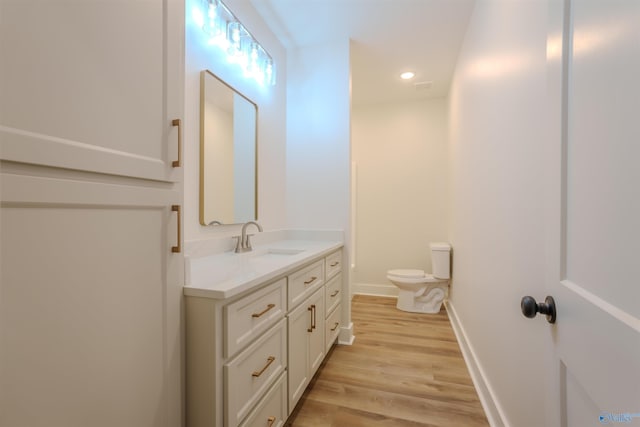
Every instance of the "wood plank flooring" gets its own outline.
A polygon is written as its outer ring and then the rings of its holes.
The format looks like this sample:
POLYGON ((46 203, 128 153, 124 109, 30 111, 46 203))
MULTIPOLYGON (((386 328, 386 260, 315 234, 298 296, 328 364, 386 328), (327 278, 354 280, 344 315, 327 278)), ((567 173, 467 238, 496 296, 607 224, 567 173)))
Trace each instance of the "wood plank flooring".
POLYGON ((396 299, 390 298, 355 295, 352 304, 352 318, 356 338, 353 346, 334 346, 290 417, 286 425, 292 427, 457 427, 489 426, 469 375, 444 308, 436 316, 403 312, 395 308, 396 299))

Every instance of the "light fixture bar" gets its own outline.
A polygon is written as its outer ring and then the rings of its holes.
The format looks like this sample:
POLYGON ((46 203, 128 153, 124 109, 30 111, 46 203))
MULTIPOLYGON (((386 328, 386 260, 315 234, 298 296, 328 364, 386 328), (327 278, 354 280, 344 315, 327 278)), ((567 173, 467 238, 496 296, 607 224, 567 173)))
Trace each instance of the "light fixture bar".
POLYGON ((275 65, 272 58, 222 1, 218 0, 201 0, 201 10, 195 11, 194 18, 198 24, 209 38, 209 44, 217 46, 225 52, 228 61, 239 65, 243 71, 245 77, 252 78, 261 84, 275 85, 275 65))

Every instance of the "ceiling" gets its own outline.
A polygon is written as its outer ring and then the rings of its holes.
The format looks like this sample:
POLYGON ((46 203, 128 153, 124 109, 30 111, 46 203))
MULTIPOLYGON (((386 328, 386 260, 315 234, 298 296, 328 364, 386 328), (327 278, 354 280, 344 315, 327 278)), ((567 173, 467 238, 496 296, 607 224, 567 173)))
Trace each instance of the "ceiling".
POLYGON ((475 0, 250 0, 266 23, 286 48, 302 47, 350 38, 352 42, 352 100, 354 105, 402 101, 430 97, 443 97, 447 95, 458 54, 475 0), (416 75, 411 81, 402 81, 398 75, 405 70, 415 71, 416 75))

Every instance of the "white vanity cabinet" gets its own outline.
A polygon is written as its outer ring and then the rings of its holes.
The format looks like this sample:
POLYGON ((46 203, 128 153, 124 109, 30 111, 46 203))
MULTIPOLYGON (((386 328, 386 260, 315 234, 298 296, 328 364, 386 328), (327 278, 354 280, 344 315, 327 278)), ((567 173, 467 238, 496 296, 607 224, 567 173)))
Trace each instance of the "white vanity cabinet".
POLYGON ((340 269, 331 268, 331 281, 326 280, 326 266, 335 263, 335 258, 342 258, 342 251, 338 250, 302 261, 294 267, 281 269, 278 274, 233 296, 220 295, 219 290, 213 291, 212 296, 198 288, 185 292, 186 324, 186 418, 188 427, 282 427, 335 340, 340 322, 340 295, 343 289, 340 269), (327 325, 332 327, 331 333, 326 332, 327 325), (327 299, 327 291, 334 296, 327 299))

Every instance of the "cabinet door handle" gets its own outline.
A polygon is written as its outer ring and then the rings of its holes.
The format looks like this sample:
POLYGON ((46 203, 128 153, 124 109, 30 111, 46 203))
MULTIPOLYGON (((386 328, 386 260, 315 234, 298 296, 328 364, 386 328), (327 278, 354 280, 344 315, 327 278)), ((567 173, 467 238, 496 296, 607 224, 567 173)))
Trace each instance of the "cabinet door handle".
POLYGON ((266 364, 260 371, 255 371, 252 373, 252 377, 260 377, 269 366, 275 361, 275 357, 271 356, 269 356, 266 364))
POLYGON ((177 125, 178 137, 178 158, 172 162, 172 166, 175 167, 180 167, 181 165, 182 142, 182 136, 181 119, 173 119, 172 122, 172 126, 176 127, 177 125))
POLYGON ((177 246, 173 246, 172 248, 172 252, 175 253, 180 253, 181 251, 181 209, 180 205, 172 205, 172 210, 173 212, 177 212, 177 246))
POLYGON ((274 416, 269 416, 267 420, 267 427, 272 427, 276 420, 276 417, 274 416))
POLYGON ((312 329, 316 329, 316 306, 315 304, 311 306, 313 310, 313 316, 312 329))
POLYGON ((310 327, 306 330, 309 332, 313 332, 313 326, 314 328, 313 321, 313 309, 314 305, 312 305, 308 307, 308 311, 310 312, 310 327))
POLYGON ((333 328, 331 328, 331 331, 335 331, 339 325, 339 322, 337 322, 335 323, 333 328))
POLYGON ((316 276, 312 276, 309 280, 304 282, 305 285, 308 285, 315 281, 317 278, 316 276))
POLYGON ((341 291, 337 290, 331 294, 330 297, 334 297, 341 291))
POLYGON ((259 313, 254 313, 252 314, 252 318, 259 318, 270 310, 275 307, 275 304, 268 304, 267 308, 261 312, 259 313))
POLYGON ((330 263, 330 267, 335 267, 340 264, 339 263, 337 260, 336 262, 335 262, 331 264, 330 263))

